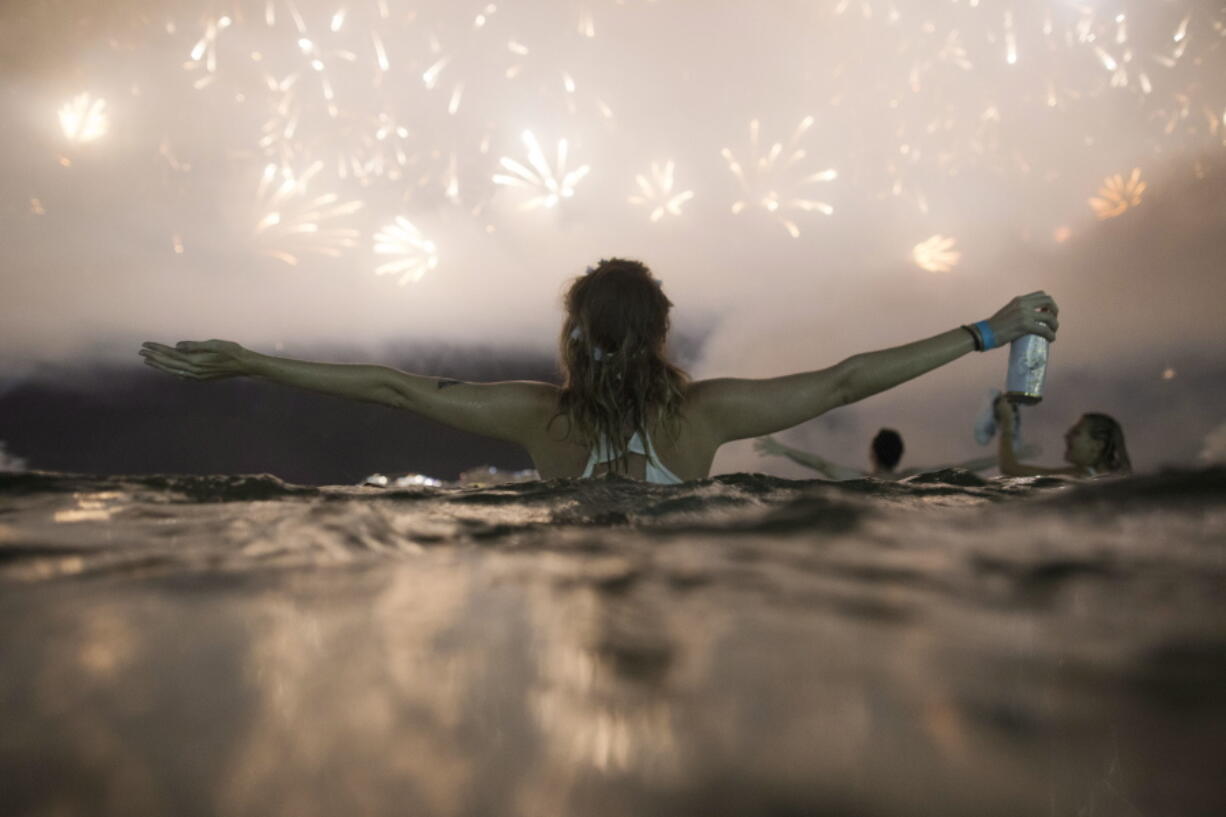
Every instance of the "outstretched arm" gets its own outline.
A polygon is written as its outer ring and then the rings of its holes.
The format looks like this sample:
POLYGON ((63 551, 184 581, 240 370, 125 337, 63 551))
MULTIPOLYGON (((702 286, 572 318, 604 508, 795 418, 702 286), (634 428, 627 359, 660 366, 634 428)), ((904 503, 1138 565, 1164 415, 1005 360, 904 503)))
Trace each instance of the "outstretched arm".
MULTIPOLYGON (((856 355, 826 369, 768 379, 721 378, 695 383, 691 393, 698 413, 706 423, 711 433, 720 443, 771 434, 813 418, 833 408, 869 397, 948 363, 976 349, 972 335, 960 327, 938 335, 898 347, 856 355)), ((1038 334, 1053 341, 1058 326, 1056 302, 1042 291, 1014 298, 987 321, 1000 345, 1026 334, 1038 334)))
POLYGON ((831 462, 813 453, 794 448, 781 443, 772 437, 769 436, 757 439, 755 446, 759 453, 767 455, 774 455, 783 456, 801 465, 811 468, 830 480, 847 480, 863 478, 866 474, 861 471, 831 462))
POLYGON ((150 342, 144 344, 140 353, 153 368, 189 380, 211 380, 239 376, 257 377, 279 383, 338 396, 412 411, 428 418, 465 431, 522 443, 542 425, 542 416, 548 409, 554 387, 548 384, 525 381, 493 383, 469 383, 452 379, 421 376, 379 365, 321 363, 260 354, 228 341, 213 340, 201 342, 182 341, 173 347, 150 342))
POLYGON ((1072 467, 1064 468, 1054 468, 1028 465, 1020 463, 1015 452, 1014 427, 1014 406, 1005 397, 999 397, 996 402, 995 410, 999 432, 999 469, 1002 475, 1011 476, 1078 475, 1078 470, 1072 467))

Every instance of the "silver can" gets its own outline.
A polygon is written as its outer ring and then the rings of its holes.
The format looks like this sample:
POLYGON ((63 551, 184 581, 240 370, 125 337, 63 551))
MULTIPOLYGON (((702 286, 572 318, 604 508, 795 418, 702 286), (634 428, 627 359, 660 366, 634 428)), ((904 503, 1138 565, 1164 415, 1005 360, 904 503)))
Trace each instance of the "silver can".
POLYGON ((1012 402, 1027 405, 1032 405, 1041 402, 1049 353, 1049 341, 1039 335, 1029 334, 1014 340, 1011 344, 1006 383, 1005 397, 1012 402))

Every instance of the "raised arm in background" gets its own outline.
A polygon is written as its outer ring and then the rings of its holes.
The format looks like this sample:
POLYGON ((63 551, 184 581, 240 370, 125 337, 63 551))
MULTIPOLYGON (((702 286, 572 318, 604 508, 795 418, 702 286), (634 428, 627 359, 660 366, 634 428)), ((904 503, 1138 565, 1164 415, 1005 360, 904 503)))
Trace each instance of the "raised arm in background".
POLYGON ((868 476, 866 472, 829 461, 813 453, 788 446, 768 435, 755 441, 755 448, 761 454, 783 456, 803 466, 811 468, 831 480, 846 480, 859 479, 868 476))
POLYGON ((999 432, 998 452, 999 456, 999 468, 1002 475, 1009 476, 1034 476, 1053 475, 1082 476, 1084 471, 1074 466, 1056 468, 1030 465, 1021 463, 1018 458, 1019 453, 1028 453, 1015 451, 1014 424, 1014 414, 1016 407, 1002 396, 996 400, 995 410, 999 432))

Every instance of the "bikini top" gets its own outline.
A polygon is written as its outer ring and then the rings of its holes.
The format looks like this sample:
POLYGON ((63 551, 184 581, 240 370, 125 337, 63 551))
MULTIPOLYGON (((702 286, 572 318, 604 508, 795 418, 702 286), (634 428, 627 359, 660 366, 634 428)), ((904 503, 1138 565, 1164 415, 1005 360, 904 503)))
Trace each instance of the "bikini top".
MULTIPOLYGON (((636 431, 630 439, 627 445, 628 452, 640 454, 646 458, 645 482, 655 484, 679 484, 684 481, 677 476, 660 461, 648 434, 645 447, 643 437, 636 431)), ((588 478, 592 476, 596 465, 612 461, 616 455, 611 451, 606 438, 602 435, 590 453, 586 467, 581 477, 588 478)))

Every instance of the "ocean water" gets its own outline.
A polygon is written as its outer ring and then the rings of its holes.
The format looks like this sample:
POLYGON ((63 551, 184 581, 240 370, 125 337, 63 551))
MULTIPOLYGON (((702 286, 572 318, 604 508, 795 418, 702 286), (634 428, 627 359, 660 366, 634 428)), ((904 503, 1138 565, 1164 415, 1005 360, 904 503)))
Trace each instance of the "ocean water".
POLYGON ((0 815, 488 816, 869 815, 1226 815, 1226 468, 1073 483, 1057 479, 984 480, 952 469, 898 483, 793 481, 742 473, 674 487, 614 480, 534 482, 469 488, 301 487, 263 476, 97 478, 46 473, 0 474, 0 815))

